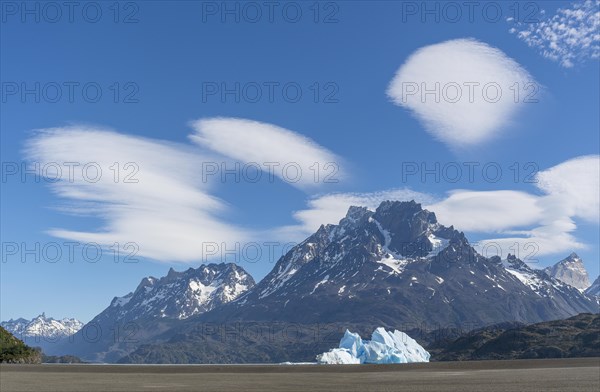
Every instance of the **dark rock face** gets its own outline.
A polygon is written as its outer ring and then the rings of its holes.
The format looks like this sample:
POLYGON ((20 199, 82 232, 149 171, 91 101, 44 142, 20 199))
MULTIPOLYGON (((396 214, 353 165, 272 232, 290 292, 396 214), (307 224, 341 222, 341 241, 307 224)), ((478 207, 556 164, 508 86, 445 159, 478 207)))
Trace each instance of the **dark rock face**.
POLYGON ((425 257, 433 248, 433 244, 428 240, 426 234, 438 223, 434 214, 426 210, 422 210, 420 205, 414 202, 403 204, 391 202, 383 202, 373 215, 373 219, 381 225, 388 233, 393 233, 388 246, 390 250, 407 257, 425 257))
POLYGON ((471 332, 451 342, 444 342, 432 345, 428 348, 432 354, 432 360, 442 361, 455 360, 513 359, 557 358, 580 357, 595 357, 600 356, 600 316, 592 314, 581 314, 565 320, 561 320, 539 323, 527 326, 503 327, 493 327, 471 332))
POLYGON ((143 353, 135 352, 124 361, 143 361, 152 358, 168 361, 170 349, 179 353, 177 361, 203 362, 220 358, 221 362, 259 361, 264 362, 313 360, 315 355, 333 347, 313 338, 301 337, 292 343, 285 341, 265 342, 261 333, 232 342, 199 332, 199 326, 214 325, 259 325, 263 328, 306 330, 318 325, 350 327, 357 331, 371 331, 377 327, 394 328, 407 331, 418 326, 427 329, 477 327, 503 322, 531 323, 568 317, 584 312, 596 312, 597 304, 578 290, 547 275, 544 271, 532 269, 512 255, 504 261, 497 257, 488 259, 478 254, 468 242, 463 233, 437 223, 435 215, 414 202, 383 202, 375 212, 352 206, 338 225, 321 226, 317 232, 283 256, 263 280, 236 300, 202 314, 189 318, 161 336, 165 344, 144 346, 143 353))

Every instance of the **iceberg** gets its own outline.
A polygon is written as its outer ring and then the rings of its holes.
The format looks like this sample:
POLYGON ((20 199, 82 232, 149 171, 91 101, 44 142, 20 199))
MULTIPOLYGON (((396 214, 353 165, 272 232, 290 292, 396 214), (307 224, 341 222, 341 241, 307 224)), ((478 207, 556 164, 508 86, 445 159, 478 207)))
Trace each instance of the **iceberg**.
POLYGON ((396 330, 392 332, 380 327, 375 330, 372 334, 371 340, 363 340, 359 334, 350 332, 348 329, 340 341, 339 348, 335 348, 317 356, 317 362, 323 364, 383 364, 398 363, 429 362, 430 354, 412 338, 403 332, 396 330))

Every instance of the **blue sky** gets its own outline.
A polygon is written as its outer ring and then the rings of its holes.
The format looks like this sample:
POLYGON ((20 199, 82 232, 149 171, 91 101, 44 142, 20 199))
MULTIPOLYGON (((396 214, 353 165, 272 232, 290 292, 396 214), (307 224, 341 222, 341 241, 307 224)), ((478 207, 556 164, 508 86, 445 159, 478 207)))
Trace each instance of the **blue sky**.
MULTIPOLYGON (((92 3, 103 11, 95 24, 93 9, 75 10, 70 22, 66 8, 53 24, 54 10, 40 8, 39 18, 2 4, 1 58, 2 248, 0 319, 35 316, 43 311, 55 317, 76 317, 88 322, 117 296, 133 291, 143 276, 164 276, 170 266, 179 269, 198 266, 203 260, 223 261, 223 249, 207 248, 206 243, 257 244, 298 242, 322 223, 335 223, 350 203, 374 206, 384 198, 415 198, 436 212, 441 222, 465 231, 472 242, 497 243, 505 253, 517 237, 523 257, 536 250, 530 261, 544 267, 576 251, 584 261, 593 280, 599 273, 598 224, 599 85, 598 40, 582 45, 590 36, 584 8, 574 8, 570 2, 532 2, 533 6, 482 2, 470 18, 465 8, 457 18, 440 3, 361 2, 283 3, 269 17, 267 8, 253 24, 254 10, 237 3, 238 15, 224 13, 219 2, 150 2, 120 3, 118 15, 110 2, 92 3), (430 96, 411 95, 402 103, 401 88, 427 81, 461 82, 459 69, 480 83, 494 82, 504 87, 501 101, 490 104, 479 97, 473 105, 431 105, 430 96), (75 162, 82 166, 91 162, 103 168, 101 182, 61 180, 55 184, 31 174, 21 178, 22 162, 41 164, 75 162), (249 180, 256 171, 250 163, 276 162, 303 170, 298 182, 276 170, 274 179, 249 180), (570 40, 544 37, 543 26, 554 28, 564 22, 573 28, 570 40), (535 102, 524 102, 524 92, 512 103, 513 82, 533 84, 535 102), (94 263, 80 255, 84 244, 103 243, 103 257, 94 263), (246 170, 239 178, 206 174, 209 168, 235 168, 236 161, 246 170), (115 261, 109 245, 132 243, 115 261), (125 263, 124 255, 134 249, 137 262, 125 263), (78 243, 71 261, 65 242, 78 243), (441 177, 421 176, 423 168, 433 169, 441 177), (319 162, 320 181, 314 182, 314 163, 319 162), (235 90, 237 82, 240 92, 221 95, 223 87, 235 90), (471 181, 464 162, 475 165, 471 181), (57 245, 63 256, 50 261, 57 245), (334 183, 322 180, 335 169, 334 183), (35 90, 39 82, 39 93, 22 94, 23 89, 35 90), (107 181, 117 171, 119 182, 107 181), (454 175, 456 167, 464 168, 461 176, 454 175), (123 182, 127 174, 138 183, 123 182)), ((237 261, 258 280, 271 270, 275 260, 266 256, 254 261, 229 254, 227 261, 237 261)), ((598 4, 587 3, 593 14, 598 4)))

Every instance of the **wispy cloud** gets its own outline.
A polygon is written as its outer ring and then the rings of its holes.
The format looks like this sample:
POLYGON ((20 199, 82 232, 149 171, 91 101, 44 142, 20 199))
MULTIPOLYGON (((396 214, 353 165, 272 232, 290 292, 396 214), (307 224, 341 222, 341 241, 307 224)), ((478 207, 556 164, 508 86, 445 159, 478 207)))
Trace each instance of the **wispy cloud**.
POLYGON ((296 132, 271 124, 239 118, 209 118, 198 120, 192 123, 192 127, 196 130, 196 134, 190 136, 191 140, 200 145, 240 162, 247 164, 253 163, 262 168, 266 169, 286 183, 303 189, 314 188, 325 183, 335 183, 346 177, 341 158, 312 140, 296 132))
POLYGON ((595 224, 600 224, 600 156, 592 155, 575 158, 540 172, 536 176, 538 189, 544 193, 541 195, 511 191, 495 191, 481 192, 459 191, 452 192, 448 198, 441 202, 427 207, 435 212, 442 223, 453 223, 461 230, 484 233, 496 233, 504 235, 480 241, 479 246, 497 244, 505 256, 508 252, 520 255, 545 255, 568 251, 586 247, 572 233, 578 228, 574 220, 578 218, 595 224))
POLYGON ((53 191, 69 203, 62 207, 63 211, 97 216, 104 222, 104 226, 95 231, 80 231, 58 228, 50 230, 50 234, 57 237, 82 242, 94 242, 107 247, 112 246, 116 241, 121 246, 130 242, 136 244, 139 249, 138 255, 158 260, 187 262, 199 260, 204 252, 204 244, 209 242, 226 243, 245 240, 246 233, 234 225, 225 223, 220 215, 227 211, 227 204, 210 194, 210 184, 203 182, 198 169, 203 161, 215 159, 185 145, 124 135, 113 131, 95 127, 71 126, 41 130, 27 143, 26 154, 31 162, 39 163, 41 167, 62 166, 63 173, 58 181, 51 184, 53 191), (81 171, 85 164, 91 169, 84 176, 81 171), (66 174, 69 165, 74 168, 72 177, 66 174), (102 174, 97 176, 98 167, 102 174))
MULTIPOLYGON (((62 228, 50 229, 49 233, 55 237, 87 243, 93 242, 106 247, 134 243, 139 249, 138 255, 161 261, 191 262, 206 258, 215 244, 234 250, 233 244, 256 239, 249 231, 226 221, 223 217, 229 210, 228 205, 211 194, 214 183, 222 180, 221 176, 208 176, 203 171, 206 164, 219 162, 219 155, 246 163, 257 163, 259 167, 272 169, 272 173, 284 181, 300 188, 309 188, 330 180, 337 181, 344 176, 339 165, 342 159, 300 134, 272 125, 248 120, 227 118, 197 120, 193 125, 197 132, 189 137, 205 148, 196 146, 131 136, 98 127, 74 126, 38 130, 28 142, 25 151, 28 160, 42 167, 58 167, 64 172, 57 181, 51 184, 52 189, 65 203, 58 208, 68 214, 99 217, 104 225, 93 231, 80 231, 62 228), (90 173, 82 172, 86 164, 90 173), (67 175, 68 170, 73 170, 74 175, 67 175)), ((53 176, 54 170, 41 170, 42 175, 53 176)))
POLYGON ((557 62, 565 68, 572 68, 576 63, 591 59, 600 59, 600 1, 596 0, 585 0, 587 1, 574 3, 569 8, 559 8, 553 16, 545 18, 543 13, 542 18, 538 23, 517 23, 509 31, 525 42, 529 46, 536 49, 545 57, 557 62))
POLYGON ((505 190, 497 191, 479 191, 453 190, 446 199, 434 204, 428 205, 427 208, 435 212, 439 221, 447 225, 451 224, 464 231, 481 232, 496 232, 511 228, 520 227, 536 223, 543 211, 541 207, 537 205, 538 198, 525 192, 505 190))
POLYGON ((472 39, 457 39, 421 48, 411 55, 399 69, 389 85, 387 93, 394 103, 412 111, 428 132, 441 141, 455 147, 473 146, 483 143, 499 135, 501 131, 507 128, 520 108, 529 101, 540 97, 532 97, 538 87, 530 74, 515 61, 496 48, 472 39))
POLYGON ((483 254, 490 256, 500 253, 504 258, 509 253, 532 260, 534 256, 554 254, 584 248, 584 244, 578 241, 572 234, 577 227, 572 217, 562 206, 557 196, 553 194, 540 196, 524 192, 512 191, 488 191, 478 192, 457 190, 451 193, 448 198, 436 204, 426 207, 434 212, 442 224, 453 224, 460 230, 481 235, 489 238, 478 241, 476 245, 483 254))

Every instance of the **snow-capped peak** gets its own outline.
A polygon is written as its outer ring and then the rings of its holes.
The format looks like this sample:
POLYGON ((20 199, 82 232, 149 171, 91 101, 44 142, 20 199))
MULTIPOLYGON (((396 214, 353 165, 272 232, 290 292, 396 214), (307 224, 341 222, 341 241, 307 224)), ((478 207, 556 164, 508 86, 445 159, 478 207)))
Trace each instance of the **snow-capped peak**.
POLYGON ((263 299, 277 293, 277 298, 297 289, 298 285, 314 280, 311 284, 307 296, 322 290, 335 290, 336 295, 352 297, 356 285, 347 285, 348 279, 360 281, 381 280, 401 275, 409 264, 415 262, 424 262, 435 257, 449 245, 453 239, 463 238, 452 228, 446 228, 438 223, 434 213, 422 209, 420 204, 411 201, 407 202, 390 201, 382 203, 375 211, 362 207, 351 206, 346 215, 337 225, 322 225, 317 232, 295 247, 278 261, 273 270, 256 288, 258 298, 263 299), (327 276, 327 283, 319 283, 327 276))
POLYGON ((232 263, 227 264, 214 264, 202 265, 196 269, 190 268, 184 271, 176 271, 172 268, 168 271, 167 275, 159 279, 152 277, 143 278, 135 291, 121 297, 115 297, 105 312, 114 313, 110 318, 122 318, 133 319, 151 317, 184 319, 210 310, 217 306, 235 300, 255 284, 253 278, 240 267, 232 263))
POLYGON ((0 323, 0 325, 17 337, 24 339, 33 338, 58 339, 67 337, 77 332, 84 324, 80 321, 73 318, 64 318, 60 320, 48 317, 43 313, 30 320, 22 318, 7 321, 0 323))

